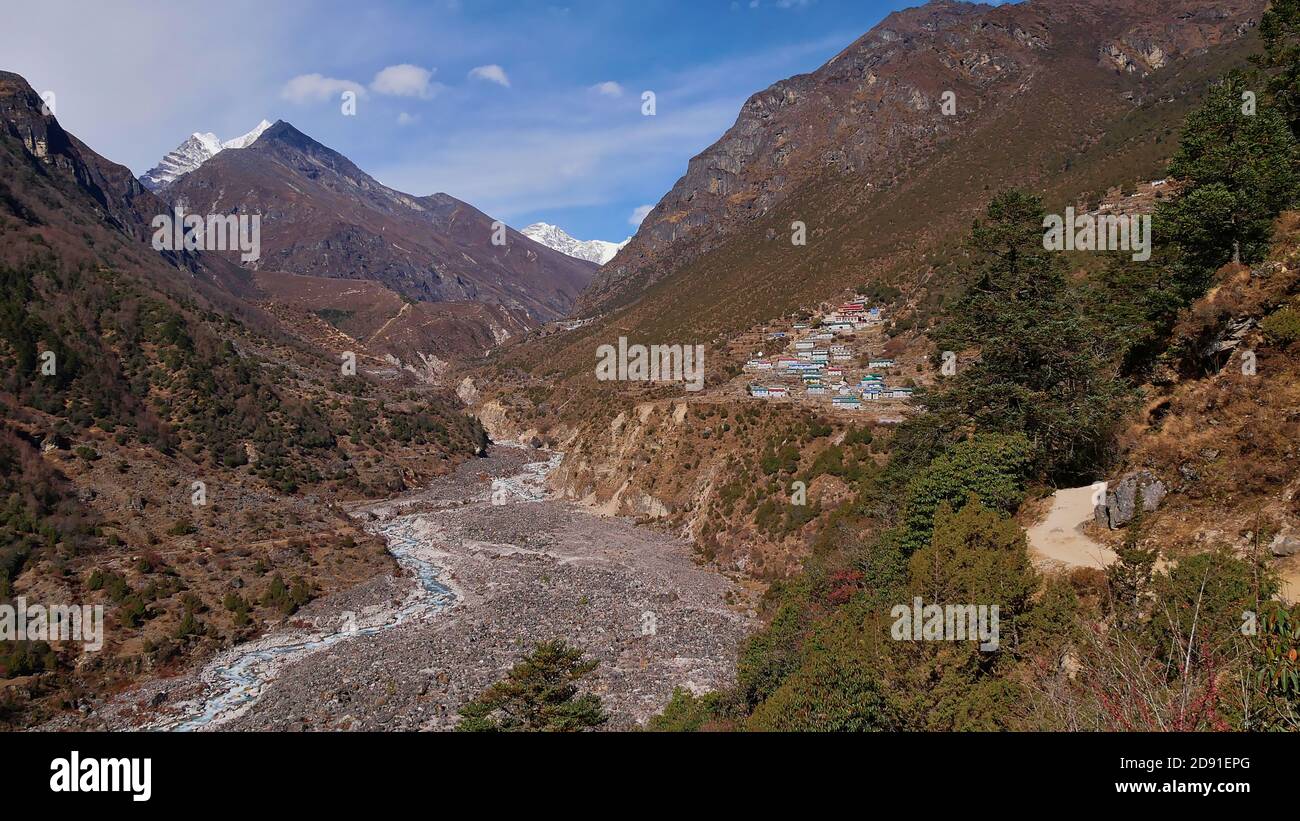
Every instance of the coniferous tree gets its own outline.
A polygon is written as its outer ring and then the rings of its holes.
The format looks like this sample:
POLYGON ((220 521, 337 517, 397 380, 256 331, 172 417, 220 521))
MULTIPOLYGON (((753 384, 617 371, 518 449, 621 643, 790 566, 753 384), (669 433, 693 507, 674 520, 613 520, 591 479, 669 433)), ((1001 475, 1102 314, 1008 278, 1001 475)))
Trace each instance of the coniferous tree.
POLYGON ((1293 133, 1300 139, 1300 0, 1273 0, 1261 18, 1259 27, 1260 37, 1264 44, 1264 52, 1252 58, 1252 62, 1265 73, 1265 88, 1278 111, 1285 118, 1293 133))
POLYGON ((531 654, 512 667, 505 677, 461 708, 457 730, 469 732, 534 731, 581 731, 599 726, 608 720, 598 696, 591 694, 579 695, 576 683, 593 671, 598 664, 597 660, 583 660, 581 651, 558 639, 540 643, 531 654))
POLYGON ((1158 240, 1172 242, 1179 250, 1180 262, 1174 281, 1184 302, 1200 297, 1215 270, 1229 261, 1256 262, 1267 252, 1274 218, 1294 202, 1297 190, 1297 145, 1284 116, 1271 106, 1260 102, 1252 109, 1242 95, 1250 90, 1241 75, 1233 75, 1211 89, 1204 104, 1189 115, 1181 133, 1179 150, 1170 163, 1169 172, 1184 185, 1178 197, 1161 204, 1156 213, 1155 235, 1158 240))
POLYGON ((1066 280, 1061 255, 1043 248, 1043 205, 1038 198, 1015 190, 997 195, 988 207, 987 219, 977 223, 970 238, 975 263, 967 276, 967 290, 953 305, 944 323, 932 335, 938 350, 978 350, 978 357, 924 398, 928 410, 982 432, 1022 433, 1034 447, 1038 471, 1050 477, 1074 478, 1100 462, 1125 404, 1125 389, 1116 377, 1116 367, 1101 335, 1082 312, 1077 294, 1066 280))

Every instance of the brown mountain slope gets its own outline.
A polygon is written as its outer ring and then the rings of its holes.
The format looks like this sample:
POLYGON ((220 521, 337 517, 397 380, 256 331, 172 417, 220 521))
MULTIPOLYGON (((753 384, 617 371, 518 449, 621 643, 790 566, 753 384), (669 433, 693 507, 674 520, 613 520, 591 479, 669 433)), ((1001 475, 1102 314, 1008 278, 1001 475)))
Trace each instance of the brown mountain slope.
MULTIPOLYGON (((156 215, 168 212, 168 205, 141 185, 127 168, 102 158, 62 128, 54 117, 42 113, 42 100, 20 75, 0 70, 0 133, 15 140, 24 150, 21 161, 13 163, 0 178, 0 199, 16 215, 32 221, 40 218, 24 203, 40 189, 53 188, 72 191, 82 214, 45 221, 47 238, 67 262, 103 262, 110 254, 122 254, 147 272, 165 271, 154 283, 165 285, 181 278, 193 284, 207 283, 239 297, 252 294, 250 275, 222 258, 182 251, 159 254, 147 245, 153 231, 149 223, 156 215), (76 227, 89 224, 107 231, 104 237, 112 249, 86 242, 86 229, 76 227), (182 270, 172 272, 162 261, 182 270)), ((0 247, 0 260, 17 260, 14 246, 0 247)), ((40 199, 49 204, 52 193, 45 190, 40 199)))
MULTIPOLYGON (((1181 557, 1221 543, 1246 556, 1254 552, 1272 560, 1283 582, 1283 593, 1291 602, 1300 601, 1300 465, 1300 324, 1300 213, 1282 214, 1270 259, 1252 266, 1226 265, 1210 292, 1184 313, 1173 333, 1186 370, 1201 376, 1146 387, 1145 412, 1136 417, 1122 438, 1125 455, 1110 477, 1114 481, 1134 470, 1148 471, 1170 491, 1147 524, 1148 538, 1168 557, 1181 557)), ((1122 542, 1122 532, 1099 530, 1098 535, 1113 545, 1122 542)))
POLYGON ((137 184, 127 169, 109 162, 63 131, 21 76, 0 73, 0 602, 24 595, 30 603, 105 605, 105 647, 93 654, 77 643, 0 642, 0 726, 32 724, 60 707, 80 707, 89 716, 104 693, 135 676, 176 667, 255 634, 302 603, 394 569, 380 539, 367 536, 331 499, 380 495, 448 471, 484 446, 480 428, 461 412, 458 399, 396 374, 383 381, 371 379, 363 362, 355 375, 342 374, 337 357, 286 335, 271 318, 230 292, 254 292, 247 272, 205 254, 160 254, 149 246, 148 220, 168 207, 137 184))
POLYGON ((1204 0, 1031 2, 994 7, 940 1, 893 14, 814 73, 786 79, 749 98, 735 124, 719 141, 691 161, 687 172, 649 215, 630 244, 599 273, 576 307, 583 316, 614 310, 643 298, 647 304, 627 314, 621 326, 676 333, 732 330, 864 280, 905 264, 914 273, 927 267, 940 240, 963 228, 993 188, 1014 184, 1036 188, 1059 200, 1158 173, 1172 141, 1152 140, 1185 112, 1187 92, 1217 72, 1254 26, 1265 4, 1257 0, 1210 3, 1204 0), (807 225, 807 246, 790 243, 795 219, 807 225), (944 93, 955 93, 955 115, 944 115, 944 93), (654 286, 680 273, 680 282, 662 290, 654 286))
POLYGON ((392 365, 389 355, 401 360, 403 366, 427 379, 442 377, 451 361, 479 358, 504 341, 524 334, 537 325, 523 310, 478 302, 427 302, 407 300, 377 282, 258 271, 254 280, 264 296, 261 305, 285 325, 323 350, 354 351, 384 365, 392 365))
POLYGON ((262 253, 257 268, 323 277, 373 280, 411 299, 434 301, 477 301, 521 310, 541 322, 565 315, 597 266, 559 253, 508 229, 504 246, 492 245, 494 219, 445 193, 416 198, 380 184, 341 155, 280 120, 245 150, 223 152, 163 190, 164 196, 196 213, 222 213, 234 210, 262 215, 262 253))

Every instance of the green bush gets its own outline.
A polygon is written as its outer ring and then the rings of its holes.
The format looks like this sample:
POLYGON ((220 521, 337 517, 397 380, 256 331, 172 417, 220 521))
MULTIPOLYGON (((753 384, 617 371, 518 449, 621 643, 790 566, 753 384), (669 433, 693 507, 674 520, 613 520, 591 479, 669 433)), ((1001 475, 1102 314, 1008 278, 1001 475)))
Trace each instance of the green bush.
POLYGON ((1003 513, 1013 512, 1023 498, 1024 478, 1031 461, 1032 449, 1027 439, 1021 435, 981 434, 954 446, 936 458, 909 482, 906 490, 903 517, 905 527, 904 542, 910 553, 928 544, 934 524, 935 512, 945 502, 958 511, 973 493, 987 507, 1003 513))
POLYGON ((1270 343, 1285 348, 1300 340, 1300 311, 1291 306, 1286 306, 1270 314, 1261 321, 1260 326, 1261 330, 1270 343))

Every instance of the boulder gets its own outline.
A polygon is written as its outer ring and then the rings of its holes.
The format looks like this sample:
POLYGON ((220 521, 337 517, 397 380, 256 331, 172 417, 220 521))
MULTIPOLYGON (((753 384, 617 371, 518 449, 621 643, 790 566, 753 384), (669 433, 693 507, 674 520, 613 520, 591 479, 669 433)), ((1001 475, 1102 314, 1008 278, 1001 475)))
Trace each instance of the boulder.
POLYGON ((1292 533, 1279 533, 1274 538, 1270 544, 1270 552, 1277 557, 1285 557, 1295 555, 1300 553, 1300 538, 1292 533))
POLYGON ((1097 523, 1112 529, 1117 529, 1126 525, 1135 516, 1138 493, 1140 487, 1144 511, 1149 512, 1155 511, 1167 493, 1164 483, 1149 471, 1141 470, 1128 473, 1108 489, 1103 502, 1094 508, 1094 515, 1097 523))

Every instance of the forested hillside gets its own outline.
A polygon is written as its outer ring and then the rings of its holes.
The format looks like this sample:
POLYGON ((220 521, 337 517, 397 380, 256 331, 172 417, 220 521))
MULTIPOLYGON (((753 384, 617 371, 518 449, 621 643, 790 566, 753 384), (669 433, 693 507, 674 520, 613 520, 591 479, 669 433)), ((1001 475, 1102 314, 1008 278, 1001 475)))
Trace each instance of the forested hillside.
POLYGON ((926 412, 897 427, 886 466, 857 481, 855 501, 837 511, 800 575, 771 587, 767 602, 769 624, 743 651, 735 690, 696 697, 683 690, 653 726, 662 729, 899 730, 1035 729, 1171 730, 1300 728, 1300 610, 1278 600, 1279 580, 1267 544, 1294 524, 1296 301, 1300 290, 1294 214, 1300 160, 1296 111, 1300 3, 1275 3, 1260 26, 1266 50, 1251 69, 1226 75, 1185 121, 1169 173, 1183 184, 1180 195, 1158 206, 1155 217, 1156 254, 1145 264, 1116 253, 1101 273, 1080 279, 1060 255, 1043 251, 1043 202, 1019 190, 997 194, 968 237, 961 292, 927 332, 936 350, 962 351, 958 372, 922 397, 926 412), (1214 449, 1212 472, 1227 471, 1247 484, 1210 483, 1225 491, 1208 501, 1190 477, 1173 495, 1174 511, 1138 509, 1115 545, 1119 559, 1104 570, 1042 571, 1032 565, 1016 512, 1036 488, 1104 479, 1122 465, 1146 466, 1165 425, 1194 425, 1197 416, 1217 432, 1202 432, 1194 447, 1214 449), (914 600, 1001 603, 1000 651, 981 653, 975 643, 891 641, 892 607, 914 600), (1263 511, 1248 531, 1225 526, 1236 503, 1263 511), (1227 326, 1247 329, 1221 345, 1227 326))
POLYGON ((137 183, 126 169, 103 160, 62 130, 21 77, 4 73, 0 91, 0 371, 0 597, 107 605, 106 649, 91 657, 41 642, 5 642, 0 674, 7 682, 0 722, 24 724, 149 670, 163 669, 256 633, 310 599, 392 568, 381 543, 352 524, 335 503, 313 496, 325 490, 342 499, 382 495, 445 472, 484 447, 485 434, 453 397, 408 383, 384 384, 288 337, 266 316, 241 301, 248 278, 227 263, 197 254, 161 255, 150 248, 141 226, 167 208, 137 183))

